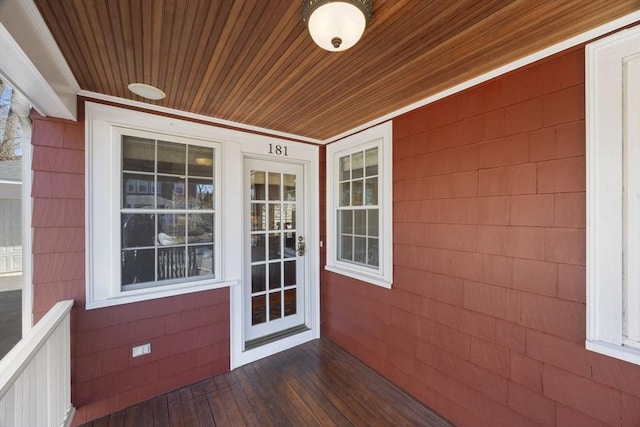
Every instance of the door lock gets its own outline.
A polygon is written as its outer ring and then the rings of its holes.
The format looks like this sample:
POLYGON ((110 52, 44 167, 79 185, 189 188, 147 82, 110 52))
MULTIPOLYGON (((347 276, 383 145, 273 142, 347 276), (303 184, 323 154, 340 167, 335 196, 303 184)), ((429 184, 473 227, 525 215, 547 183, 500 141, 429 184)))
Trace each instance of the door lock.
POLYGON ((303 240, 304 240, 302 236, 299 236, 298 238, 297 249, 297 255, 299 256, 303 256, 305 253, 305 244, 303 240))

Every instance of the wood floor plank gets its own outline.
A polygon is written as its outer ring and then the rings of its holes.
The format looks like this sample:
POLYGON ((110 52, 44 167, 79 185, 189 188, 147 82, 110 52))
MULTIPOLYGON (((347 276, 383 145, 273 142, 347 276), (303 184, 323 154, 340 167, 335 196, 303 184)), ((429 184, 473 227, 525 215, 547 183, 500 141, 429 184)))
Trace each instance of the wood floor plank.
POLYGON ((195 405, 191 387, 184 387, 178 391, 180 399, 180 404, 182 411, 182 415, 183 425, 188 426, 197 425, 198 421, 198 417, 195 405))
POLYGON ((124 427, 136 427, 142 425, 138 419, 140 414, 140 409, 143 405, 135 405, 128 407, 125 411, 125 418, 124 427))
POLYGON ((244 427, 245 423, 241 413, 230 392, 227 384, 222 375, 212 378, 212 380, 217 394, 219 396, 222 403, 222 408, 231 426, 239 425, 244 427))
POLYGON ((204 384, 205 395, 209 405, 216 427, 230 426, 231 422, 227 416, 225 409, 223 405, 221 396, 217 389, 213 380, 211 378, 202 383, 204 384))
POLYGON ((271 394, 284 414, 288 425, 297 426, 305 426, 307 424, 291 401, 281 392, 282 386, 281 373, 277 369, 273 371, 264 365, 250 364, 254 376, 261 378, 265 385, 265 387, 269 387, 275 391, 271 394))
POLYGON ((125 411, 123 410, 124 411, 119 411, 110 415, 109 420, 108 427, 124 427, 125 415, 125 411))
POLYGON ((168 393, 167 397, 168 405, 169 421, 171 427, 184 427, 184 416, 180 400, 179 391, 175 391, 168 393))
POLYGON ((266 387, 259 376, 251 375, 253 369, 249 366, 245 366, 237 370, 237 374, 239 382, 249 401, 253 403, 256 410, 259 414, 259 418, 265 421, 264 426, 285 426, 290 425, 288 422, 284 413, 278 404, 274 396, 278 393, 279 390, 266 387))
POLYGON ((319 339, 197 383, 171 392, 86 424, 95 427, 126 426, 165 427, 174 426, 233 427, 252 426, 309 426, 313 427, 336 426, 411 426, 452 427, 450 423, 365 365, 328 339, 319 339))
POLYGON ((282 357, 288 357, 288 364, 295 369, 297 373, 296 377, 302 387, 303 394, 314 400, 332 420, 336 425, 346 425, 350 424, 348 419, 333 403, 331 399, 327 398, 326 394, 332 394, 333 391, 317 387, 317 386, 308 376, 309 371, 313 369, 303 361, 304 355, 298 347, 294 351, 282 355, 282 357))
POLYGON ((168 395, 164 394, 154 399, 153 404, 153 413, 154 427, 166 427, 170 426, 169 419, 168 399, 168 395))
POLYGON ((92 424, 93 427, 108 427, 109 421, 110 416, 106 416, 99 419, 95 420, 92 424))

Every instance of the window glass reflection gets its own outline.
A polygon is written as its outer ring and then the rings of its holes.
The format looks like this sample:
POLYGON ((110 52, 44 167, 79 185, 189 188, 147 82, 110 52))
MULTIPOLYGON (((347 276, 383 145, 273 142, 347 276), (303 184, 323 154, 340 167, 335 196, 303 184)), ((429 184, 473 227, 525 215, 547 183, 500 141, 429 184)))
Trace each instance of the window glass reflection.
POLYGON ((281 200, 281 174, 277 173, 268 173, 269 184, 268 193, 269 200, 273 201, 277 201, 281 200))
POLYGON ((213 177, 214 154, 212 148, 190 145, 188 148, 188 172, 189 176, 209 177, 213 177))
POLYGON ((297 296, 296 289, 284 290, 284 315, 286 316, 293 315, 297 313, 297 296))
POLYGON ((252 266, 252 280, 251 284, 253 293, 261 292, 266 289, 266 267, 264 264, 252 266))
POLYGON ((265 200, 266 196, 265 181, 265 172, 255 171, 251 171, 251 200, 257 200, 261 201, 265 200))
POLYGON ((155 208, 155 184, 153 175, 141 174, 123 173, 122 186, 122 208, 129 209, 133 208, 138 209, 142 208, 151 209, 155 208))
POLYGON ((282 311, 281 304, 282 306, 281 292, 274 292, 269 294, 269 310, 270 314, 269 316, 270 320, 274 320, 278 319, 282 317, 282 311))
POLYGON ((156 201, 158 209, 185 209, 185 179, 181 177, 166 176, 158 175, 157 180, 158 180, 157 184, 156 201))
POLYGON ((155 244, 155 214, 122 214, 121 217, 122 247, 125 248, 148 247, 153 247, 155 244))
POLYGON ((214 188, 213 181, 193 178, 189 178, 188 183, 189 183, 188 187, 189 209, 214 209, 214 188))
POLYGON ((268 267, 269 269, 269 289, 276 289, 281 287, 281 262, 276 262, 274 263, 269 263, 268 267))
POLYGON ((184 278, 186 275, 186 270, 187 264, 185 248, 182 246, 177 247, 159 248, 158 251, 158 280, 164 280, 180 278, 184 278))
POLYGON ((266 236, 263 234, 251 235, 251 262, 258 262, 266 260, 266 236))
POLYGON ((185 166, 186 160, 186 145, 177 143, 158 141, 157 146, 157 172, 164 174, 183 175, 187 172, 185 166))
POLYGON ((197 243, 214 242, 214 214, 189 214, 188 217, 189 226, 188 235, 188 243, 197 243))
POLYGON ((153 173, 155 168, 155 141, 151 139, 140 138, 131 136, 122 136, 122 169, 125 171, 136 171, 153 173))
POLYGON ((359 152, 352 155, 352 159, 351 178, 353 179, 362 178, 364 175, 364 165, 363 152, 359 152))
POLYGON ((344 156, 339 159, 339 180, 342 181, 349 180, 351 177, 351 171, 350 156, 344 156))
POLYGON ((183 244, 185 243, 186 225, 186 214, 158 214, 158 233, 157 238, 159 246, 169 246, 183 244))
POLYGON ((155 249, 135 249, 133 250, 121 250, 121 275, 122 285, 129 285, 141 283, 151 282, 155 280, 155 249))
POLYGON ((365 153, 365 165, 366 163, 365 172, 366 176, 378 175, 378 147, 367 150, 365 153))
POLYGON ((285 174, 283 176, 284 201, 296 201, 296 179, 295 175, 285 174))
POLYGON ((256 296, 252 297, 252 325, 260 324, 266 322, 266 295, 256 296))
POLYGON ((188 276, 210 275, 214 274, 214 249, 213 245, 200 245, 200 246, 189 247, 189 261, 188 276))

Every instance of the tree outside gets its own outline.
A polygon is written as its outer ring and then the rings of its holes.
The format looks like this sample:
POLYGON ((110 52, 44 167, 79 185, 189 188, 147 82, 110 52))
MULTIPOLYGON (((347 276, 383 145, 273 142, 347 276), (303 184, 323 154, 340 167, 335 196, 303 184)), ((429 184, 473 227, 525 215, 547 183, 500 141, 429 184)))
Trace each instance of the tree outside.
POLYGON ((20 144, 22 133, 20 123, 17 116, 11 112, 11 103, 13 95, 13 90, 11 86, 0 80, 0 161, 9 160, 17 160, 21 158, 21 149, 20 144))

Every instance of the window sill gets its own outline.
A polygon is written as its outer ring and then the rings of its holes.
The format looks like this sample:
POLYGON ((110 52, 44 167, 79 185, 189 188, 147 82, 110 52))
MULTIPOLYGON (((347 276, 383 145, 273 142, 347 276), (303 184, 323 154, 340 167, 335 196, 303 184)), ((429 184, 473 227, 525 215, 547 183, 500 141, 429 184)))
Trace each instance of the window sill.
MULTIPOLYGON (((232 281, 215 282, 213 283, 209 282, 187 285, 180 285, 166 286, 127 291, 116 296, 108 298, 93 301, 87 300, 85 308, 88 310, 144 301, 180 295, 185 294, 231 287, 239 285, 239 280, 230 280, 232 281)), ((87 296, 91 291, 87 288, 87 296)))
POLYGON ((586 343, 586 349, 598 353, 640 366, 640 350, 635 349, 619 345, 610 344, 603 341, 587 340, 586 343))
POLYGON ((392 281, 386 280, 379 276, 371 275, 353 269, 345 268, 340 266, 334 265, 325 265, 325 270, 342 275, 365 282, 388 289, 392 289, 392 281))

